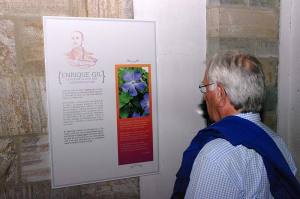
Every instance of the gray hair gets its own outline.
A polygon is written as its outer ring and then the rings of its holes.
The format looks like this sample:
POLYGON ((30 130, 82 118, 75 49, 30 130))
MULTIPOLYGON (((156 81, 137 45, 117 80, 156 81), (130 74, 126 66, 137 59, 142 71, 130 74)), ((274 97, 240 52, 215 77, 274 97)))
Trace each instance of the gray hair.
POLYGON ((232 104, 237 110, 241 110, 241 112, 259 112, 262 108, 265 93, 265 89, 264 76, 260 62, 253 56, 237 52, 228 52, 222 55, 218 53, 210 59, 207 65, 207 76, 209 81, 222 84, 232 104))

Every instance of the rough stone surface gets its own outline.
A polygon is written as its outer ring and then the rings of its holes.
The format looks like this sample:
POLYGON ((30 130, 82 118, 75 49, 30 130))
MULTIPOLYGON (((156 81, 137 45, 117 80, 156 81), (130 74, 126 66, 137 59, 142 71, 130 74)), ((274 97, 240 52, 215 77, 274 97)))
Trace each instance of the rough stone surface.
POLYGON ((265 124, 269 127, 276 132, 277 128, 277 111, 275 110, 273 111, 265 111, 263 114, 262 119, 265 124))
POLYGON ((41 136, 29 136, 21 137, 20 140, 20 147, 21 155, 20 153, 21 173, 22 181, 25 182, 34 182, 39 181, 48 180, 50 179, 50 175, 49 152, 49 148, 48 137, 47 135, 43 135, 41 136))
POLYGON ((81 17, 85 17, 89 16, 87 14, 87 5, 86 0, 72 0, 70 1, 69 2, 69 7, 71 11, 71 16, 81 17))
POLYGON ((209 37, 228 37, 251 38, 267 38, 270 40, 278 40, 278 13, 273 9, 250 9, 246 7, 211 7, 213 8, 208 8, 207 13, 208 18, 207 19, 208 27, 207 29, 209 37))
POLYGON ((87 15, 90 17, 96 17, 115 18, 133 18, 133 4, 131 0, 122 0, 124 1, 116 0, 87 0, 87 15))
POLYGON ((8 186, 0 187, 0 199, 16 199, 31 198, 29 197, 25 197, 26 189, 26 187, 19 184, 12 186, 8 186))
MULTIPOLYGON (((10 138, 6 139, 0 139, 0 186, 1 187, 5 184, 15 184, 17 181, 17 170, 16 166, 17 156, 16 152, 15 147, 14 141, 10 138)), ((1 188, 0 188, 0 192, 1 192, 1 188)))
POLYGON ((70 14, 70 0, 53 0, 49 1, 41 0, 25 0, 27 1, 19 0, 0 0, 0 15, 28 15, 32 16, 53 15, 66 15, 70 14))
POLYGON ((113 198, 117 199, 121 198, 128 199, 135 199, 139 198, 138 186, 139 180, 138 182, 138 178, 130 178, 126 179, 118 180, 113 181, 98 183, 87 185, 82 185, 81 188, 81 197, 84 199, 97 198, 101 198, 108 199, 113 198))
POLYGON ((212 57, 215 53, 220 51, 220 38, 216 37, 207 37, 207 48, 206 55, 208 58, 212 57))
POLYGON ((267 87, 273 87, 277 86, 278 76, 278 58, 259 58, 260 63, 261 62, 265 77, 265 82, 267 87))
POLYGON ((5 75, 14 74, 16 70, 16 61, 15 40, 15 29, 13 21, 5 19, 0 19, 0 70, 0 76, 5 75))
POLYGON ((220 20, 221 22, 220 15, 220 7, 208 7, 206 11, 207 11, 206 15, 207 29, 207 37, 220 37, 220 20))
POLYGON ((249 0, 249 5, 252 6, 267 7, 279 7, 280 5, 280 0, 249 0))
POLYGON ((213 54, 213 52, 224 52, 230 50, 238 50, 244 52, 244 53, 255 54, 255 39, 243 38, 210 38, 208 41, 210 48, 211 54, 213 54), (214 49, 211 48, 213 47, 214 49))
POLYGON ((228 37, 230 38, 224 37, 226 38, 220 37, 208 37, 207 44, 208 42, 207 53, 210 56, 216 52, 223 52, 229 50, 239 50, 243 52, 253 54, 251 55, 256 55, 262 58, 274 58, 278 57, 278 42, 274 41, 270 41, 265 39, 249 38, 239 38, 241 37, 234 38, 228 37))
POLYGON ((27 198, 30 199, 41 199, 39 198, 48 199, 78 199, 76 198, 85 199, 139 199, 138 184, 138 178, 130 178, 128 179, 116 180, 114 181, 98 183, 69 187, 54 189, 52 189, 50 181, 45 181, 23 184, 19 184, 12 186, 0 187, 0 199, 14 198, 19 199, 27 198))
POLYGON ((270 7, 274 8, 275 7, 279 7, 280 5, 280 1, 278 0, 207 0, 207 4, 208 6, 215 5, 242 5, 247 6, 264 7, 270 7))
POLYGON ((206 2, 207 6, 211 6, 220 5, 220 0, 206 0, 206 2))
POLYGON ((120 3, 119 11, 120 15, 119 14, 120 18, 124 18, 133 19, 134 17, 133 5, 133 1, 131 0, 121 0, 120 3))
POLYGON ((80 187, 78 186, 63 188, 57 189, 53 189, 52 190, 50 181, 41 181, 43 182, 31 183, 24 184, 20 184, 13 186, 9 186, 2 188, 2 189, 0 193, 0 199, 54 199, 74 199, 81 198, 80 195, 80 187))
POLYGON ((255 44, 255 53, 253 54, 259 55, 261 57, 266 57, 264 58, 273 57, 279 57, 279 51, 278 40, 272 41, 273 40, 263 39, 256 39, 255 44))
POLYGON ((21 135, 31 133, 46 133, 46 127, 47 123, 45 107, 46 100, 45 97, 45 85, 43 77, 28 77, 24 78, 17 76, 13 77, 7 78, 0 78, 0 90, 1 88, 0 97, 0 136, 17 135, 21 135))
POLYGON ((58 199, 77 198, 81 198, 80 195, 80 188, 79 186, 69 187, 57 189, 52 189, 51 186, 50 181, 44 181, 46 182, 33 183, 31 186, 31 190, 32 198, 58 199))
POLYGON ((27 110, 28 108, 26 102, 25 86, 24 79, 17 76, 10 78, 1 78, 0 81, 0 112, 0 137, 3 136, 23 134, 28 133, 32 126, 30 121, 29 123, 29 114, 27 110))
POLYGON ((46 106, 47 106, 45 78, 36 76, 36 77, 29 76, 25 78, 24 77, 24 81, 26 89, 26 102, 28 106, 27 112, 28 112, 30 117, 30 121, 32 128, 30 129, 32 133, 47 133, 47 110, 46 106))
POLYGON ((266 97, 264 103, 264 111, 273 111, 277 109, 278 90, 277 86, 267 86, 266 89, 266 97))
POLYGON ((232 5, 232 4, 237 5, 248 5, 249 1, 250 0, 219 0, 220 2, 220 4, 225 5, 227 4, 232 5))
POLYGON ((44 75, 45 68, 44 65, 44 53, 43 38, 42 21, 41 17, 28 17, 20 19, 18 23, 19 27, 18 38, 19 47, 17 52, 20 60, 20 70, 23 74, 38 75, 44 75))

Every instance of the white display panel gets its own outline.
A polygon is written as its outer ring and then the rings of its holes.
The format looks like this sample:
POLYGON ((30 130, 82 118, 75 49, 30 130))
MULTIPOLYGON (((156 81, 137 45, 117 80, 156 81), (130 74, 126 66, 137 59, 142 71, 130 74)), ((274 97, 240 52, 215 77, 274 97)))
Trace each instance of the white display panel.
POLYGON ((158 144, 157 121, 156 68, 155 22, 130 20, 99 19, 93 18, 49 17, 43 17, 47 95, 48 103, 48 124, 50 144, 52 185, 54 188, 141 175, 158 172, 158 144))

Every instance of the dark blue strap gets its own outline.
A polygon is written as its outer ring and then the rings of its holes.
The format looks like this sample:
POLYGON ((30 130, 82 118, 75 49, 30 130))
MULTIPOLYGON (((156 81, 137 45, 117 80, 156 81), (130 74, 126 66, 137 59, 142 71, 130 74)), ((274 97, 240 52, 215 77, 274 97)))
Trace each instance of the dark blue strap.
POLYGON ((261 155, 265 166, 270 184, 270 190, 274 198, 300 198, 300 186, 297 180, 291 171, 285 159, 275 143, 264 130, 248 120, 235 116, 229 116, 205 129, 200 130, 184 153, 181 166, 176 176, 177 178, 174 187, 172 198, 183 198, 190 180, 190 175, 194 161, 199 152, 205 144, 216 138, 221 138, 225 139, 235 146, 242 145, 250 149, 253 149, 261 155))

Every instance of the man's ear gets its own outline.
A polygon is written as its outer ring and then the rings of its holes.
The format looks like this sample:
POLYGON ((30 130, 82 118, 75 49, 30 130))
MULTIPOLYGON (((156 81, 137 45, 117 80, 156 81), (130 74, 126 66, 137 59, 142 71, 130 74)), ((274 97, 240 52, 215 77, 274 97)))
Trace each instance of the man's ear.
POLYGON ((222 84, 217 84, 217 91, 216 95, 218 104, 220 106, 224 106, 226 104, 226 100, 227 96, 226 92, 222 84))

